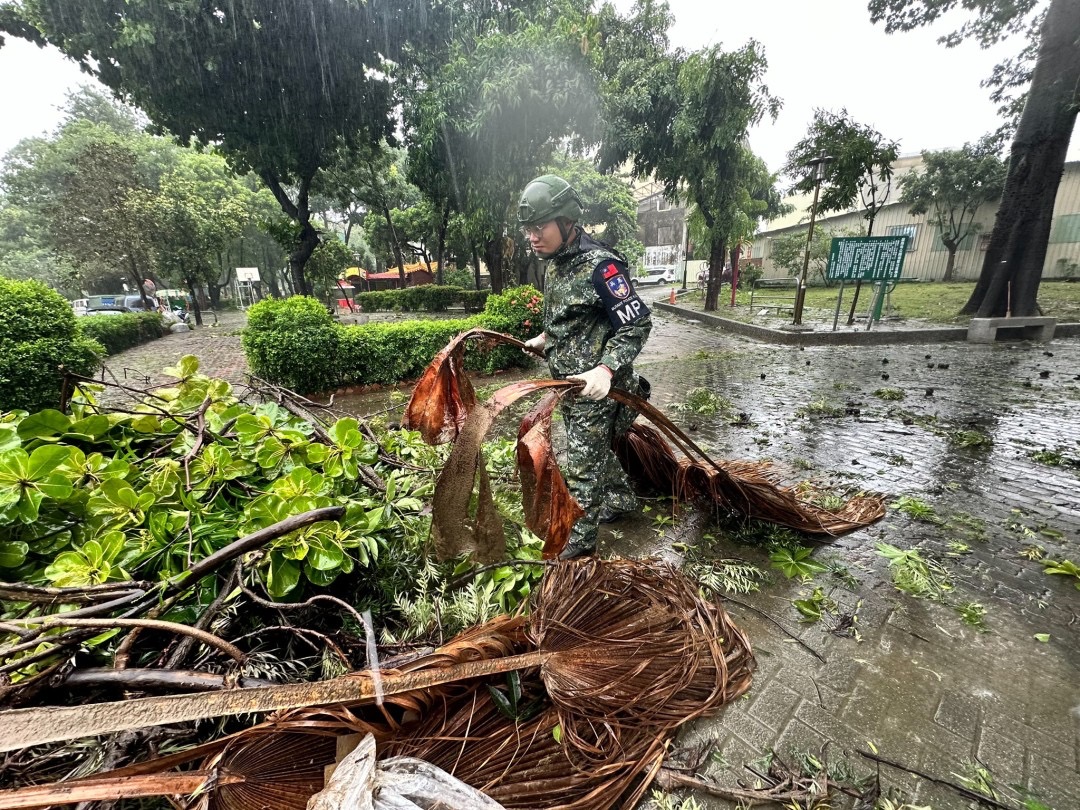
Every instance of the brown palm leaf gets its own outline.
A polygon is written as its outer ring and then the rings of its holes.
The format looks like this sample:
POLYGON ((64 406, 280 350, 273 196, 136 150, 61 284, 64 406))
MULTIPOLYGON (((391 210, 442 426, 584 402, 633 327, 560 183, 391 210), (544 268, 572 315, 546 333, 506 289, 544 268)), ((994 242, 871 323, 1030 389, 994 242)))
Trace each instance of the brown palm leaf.
POLYGON ((777 482, 768 462, 732 461, 715 462, 702 454, 702 458, 676 457, 669 443, 659 431, 647 425, 635 422, 624 436, 616 439, 615 448, 624 467, 632 477, 645 481, 659 491, 669 493, 680 501, 703 500, 753 518, 785 526, 813 535, 839 535, 870 524, 884 516, 884 500, 876 494, 864 494, 850 498, 841 509, 834 511, 825 510, 799 498, 796 491, 777 482))
POLYGON ((557 564, 545 577, 533 602, 527 633, 539 649, 550 651, 540 670, 548 695, 559 709, 563 730, 578 751, 607 761, 621 745, 619 729, 642 726, 670 729, 715 710, 749 689, 754 661, 747 638, 732 624, 720 606, 702 599, 691 581, 663 562, 583 559, 557 564))
MULTIPOLYGON (((639 798, 659 764, 665 743, 683 721, 715 711, 748 688, 753 660, 744 636, 730 624, 720 607, 703 601, 683 575, 655 562, 577 560, 554 564, 545 575, 532 618, 504 617, 462 635, 440 650, 399 669, 384 671, 385 679, 463 670, 458 682, 392 696, 384 707, 375 706, 371 697, 313 710, 291 710, 247 731, 196 750, 205 757, 198 776, 207 809, 247 807, 302 808, 322 767, 334 758, 327 735, 368 731, 389 745, 387 753, 407 753, 430 761, 508 805, 601 810, 639 798), (480 663, 491 673, 512 666, 540 673, 532 694, 549 699, 555 707, 529 722, 493 716, 480 663), (562 731, 560 740, 552 735, 556 720, 562 731), (528 621, 528 638, 522 636, 522 621, 528 621)), ((0 806, 27 807, 62 802, 63 791, 95 782, 91 779, 53 786, 52 800, 0 806)), ((154 773, 153 761, 95 779, 154 773)), ((194 758, 189 754, 157 761, 173 768, 194 758)), ((242 705, 244 690, 237 690, 233 700, 242 705)), ((164 792, 175 792, 178 783, 170 782, 164 792)))
MULTIPOLYGON (((545 389, 569 390, 581 384, 563 380, 529 381, 504 387, 477 409, 473 390, 462 368, 465 339, 479 337, 525 346, 511 337, 481 330, 472 330, 456 337, 432 362, 410 400, 406 421, 432 442, 457 437, 456 443, 438 480, 433 501, 432 532, 438 557, 446 560, 469 552, 479 562, 494 562, 506 555, 502 520, 495 508, 480 446, 499 412, 522 396, 545 389), (475 515, 470 518, 469 505, 478 482, 479 490, 475 515)), ((629 474, 681 500, 702 499, 738 513, 813 534, 837 535, 869 524, 884 516, 884 501, 879 495, 863 495, 850 499, 842 509, 832 513, 798 498, 796 493, 772 480, 764 462, 715 462, 662 412, 639 398, 614 388, 608 396, 645 416, 655 427, 634 425, 628 434, 615 440, 616 450, 629 474)), ((545 558, 556 557, 581 509, 569 494, 550 450, 550 430, 544 426, 555 404, 549 401, 531 413, 519 434, 518 455, 528 527, 545 539, 545 558)))
POLYGON ((505 557, 505 537, 502 526, 502 519, 494 505, 482 455, 482 442, 500 412, 524 396, 548 388, 566 389, 580 387, 581 383, 547 380, 517 382, 500 389, 486 402, 471 411, 460 431, 443 469, 437 479, 432 501, 432 534, 437 556, 444 561, 468 553, 481 562, 494 562, 505 557), (469 506, 478 476, 480 489, 475 517, 470 518, 469 506))
POLYGON ((522 497, 526 526, 535 534, 544 539, 543 559, 555 559, 566 546, 572 527, 585 512, 570 493, 555 459, 551 441, 551 417, 560 398, 551 391, 522 419, 517 442, 517 466, 522 489, 522 497))
POLYGON ((476 404, 475 392, 464 367, 464 353, 466 341, 474 338, 508 343, 525 348, 523 343, 510 336, 484 329, 472 329, 458 335, 436 355, 415 386, 406 408, 403 423, 408 428, 418 430, 427 444, 439 444, 453 441, 460 431, 468 414, 476 404))
MULTIPOLYGON (((869 524, 884 516, 884 501, 879 495, 864 495, 851 499, 842 509, 832 513, 800 500, 792 489, 779 486, 763 472, 768 466, 761 463, 734 462, 729 465, 713 460, 662 413, 644 400, 614 388, 608 396, 644 415, 655 427, 635 423, 615 447, 629 474, 675 496, 680 501, 702 499, 746 516, 779 524, 812 534, 837 535, 869 524)), ((483 439, 501 411, 524 396, 543 390, 568 391, 581 385, 567 380, 534 380, 514 383, 496 391, 490 399, 470 412, 437 482, 433 499, 432 531, 438 556, 447 560, 469 552, 482 562, 494 562, 506 554, 501 520, 491 498, 481 451, 483 439), (470 521, 468 509, 479 470, 480 488, 476 518, 470 521)), ((570 517, 561 513, 548 518, 548 530, 562 526, 570 517)), ((534 463, 532 453, 525 453, 526 466, 534 463)), ((557 544, 558 536, 545 549, 549 551, 557 544)), ((569 498, 562 508, 575 503, 569 498)))
MULTIPOLYGON (((644 727, 623 732, 619 754, 600 766, 580 758, 575 750, 557 737, 560 719, 557 711, 550 706, 531 718, 516 720, 501 713, 486 690, 479 690, 446 707, 445 712, 432 714, 405 735, 389 744, 382 753, 387 756, 406 755, 430 761, 509 808, 530 808, 552 810, 605 810, 611 807, 634 807, 645 791, 663 757, 665 743, 671 734, 644 727)), ((542 685, 534 673, 522 677, 523 700, 542 696, 542 685)))

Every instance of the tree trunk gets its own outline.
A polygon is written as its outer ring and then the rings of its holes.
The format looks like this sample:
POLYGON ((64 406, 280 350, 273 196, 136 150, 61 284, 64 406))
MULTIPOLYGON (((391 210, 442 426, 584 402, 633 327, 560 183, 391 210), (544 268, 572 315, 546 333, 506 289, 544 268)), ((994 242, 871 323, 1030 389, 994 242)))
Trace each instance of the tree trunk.
POLYGON ((267 270, 267 276, 266 281, 269 287, 270 295, 274 298, 280 298, 282 297, 277 278, 279 270, 277 266, 278 257, 274 256, 265 246, 263 249, 263 263, 267 270))
POLYGON ((955 261, 958 243, 944 243, 948 252, 947 264, 943 278, 943 282, 950 282, 954 280, 955 261))
POLYGON ((1074 124, 1077 116, 1080 81, 1080 49, 1075 42, 1080 28, 1080 4, 1074 0, 1052 0, 1043 27, 1032 82, 1011 150, 1008 175, 979 280, 962 312, 984 318, 1007 315, 1028 316, 1038 314, 1037 293, 1042 276, 1055 201, 1074 124))
POLYGON ((139 293, 145 310, 149 311, 149 302, 147 299, 147 295, 142 283, 142 278, 137 266, 134 256, 129 251, 128 260, 128 269, 130 276, 133 280, 134 288, 139 293))
POLYGON ((739 262, 741 253, 742 245, 737 241, 735 245, 730 252, 730 262, 731 274, 729 282, 731 293, 731 304, 733 307, 735 298, 734 293, 736 287, 739 262))
POLYGON ((503 289, 503 270, 502 266, 503 252, 502 237, 495 237, 485 242, 485 252, 484 256, 491 283, 492 294, 500 294, 503 289))
POLYGON ((318 233, 308 220, 302 223, 302 230, 295 249, 289 255, 290 272, 294 294, 305 295, 311 295, 312 292, 304 274, 304 268, 308 260, 319 243, 318 233))
POLYGON ((450 212, 450 200, 447 199, 438 231, 437 258, 437 284, 444 285, 445 244, 450 212))
POLYGON ((319 242, 318 233, 311 224, 308 203, 310 186, 314 172, 300 178, 296 203, 291 200, 275 174, 267 170, 261 173, 261 178, 275 197, 284 213, 301 226, 301 232, 297 239, 294 249, 289 256, 290 271, 293 293, 299 295, 310 295, 310 288, 304 275, 304 267, 319 242))
POLYGON ((202 314, 194 278, 190 277, 185 277, 189 292, 191 296, 194 318, 197 326, 203 326, 202 314))
POLYGON ((720 285, 720 281, 726 256, 726 239, 714 239, 710 248, 709 273, 708 272, 706 299, 704 307, 705 311, 716 311, 718 307, 718 300, 720 285))
POLYGON ((396 231, 392 223, 392 216, 389 208, 384 204, 382 207, 382 211, 390 232, 392 246, 396 263, 399 271, 399 280, 401 288, 407 287, 407 280, 404 268, 403 255, 396 231))
MULTIPOLYGON (((862 279, 860 277, 856 282, 847 322, 849 326, 854 324, 856 307, 860 296, 862 279)), ((868 223, 866 236, 869 237, 873 235, 873 228, 878 208, 870 211, 871 215, 867 217, 868 223)))
POLYGON ((474 281, 475 289, 477 290, 481 289, 481 276, 480 261, 478 251, 476 245, 470 241, 470 246, 472 257, 472 261, 474 272, 474 281))

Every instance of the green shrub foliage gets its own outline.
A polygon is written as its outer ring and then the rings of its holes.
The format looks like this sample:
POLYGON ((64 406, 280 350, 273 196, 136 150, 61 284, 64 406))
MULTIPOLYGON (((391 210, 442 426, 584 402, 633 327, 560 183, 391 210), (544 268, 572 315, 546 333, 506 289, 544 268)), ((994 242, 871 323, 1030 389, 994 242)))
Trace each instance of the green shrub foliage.
POLYGON ((285 299, 264 299, 251 307, 242 340, 249 366, 255 375, 298 392, 313 393, 330 389, 338 385, 340 363, 337 357, 341 329, 324 306, 313 298, 298 296, 285 299))
MULTIPOLYGON (((481 574, 458 599, 443 588, 461 560, 441 564, 425 556, 431 522, 424 509, 446 449, 426 446, 415 431, 386 431, 375 422, 379 444, 369 438, 356 418, 342 418, 318 430, 274 402, 255 404, 237 399, 228 383, 198 374, 198 361, 190 355, 165 372, 176 384, 155 389, 153 399, 113 414, 94 403, 94 386, 84 386, 72 403, 70 415, 51 410, 0 417, 0 581, 75 588, 134 580, 153 583, 180 582, 192 565, 248 534, 319 507, 345 506, 344 515, 281 535, 236 561, 245 568, 242 580, 278 599, 296 599, 328 589, 362 609, 372 608, 386 637, 430 638, 440 633, 440 622, 450 634, 502 611, 514 611, 542 569, 506 567, 481 574), (407 470, 379 463, 381 450, 411 460, 407 470), (370 476, 379 477, 383 487, 369 487, 370 476)), ((220 567, 177 593, 160 619, 193 624, 231 579, 233 565, 220 567)), ((25 657, 26 663, 9 674, 16 682, 49 668, 58 658, 41 656, 53 641, 48 635, 4 663, 25 657)), ((99 665, 108 660, 120 639, 107 632, 85 641, 81 652, 99 665)), ((510 482, 514 459, 513 442, 503 440, 492 453, 493 480, 510 482)), ((509 550, 518 558, 539 559, 540 541, 508 524, 508 536, 520 536, 522 548, 509 550)), ((246 608, 232 617, 234 635, 258 628, 259 614, 248 616, 246 608)), ((58 601, 32 609, 52 614, 73 608, 58 601)), ((19 636, 0 627, 0 646, 17 644, 19 636)), ((27 614, 26 606, 9 603, 6 618, 27 614)), ((228 600, 242 605, 245 597, 235 592, 228 600)), ((508 517, 523 522, 519 508, 508 517)))
POLYGON ((462 305, 468 311, 477 311, 481 308, 490 291, 466 290, 456 286, 422 285, 403 289, 364 292, 356 294, 356 301, 364 312, 389 311, 416 312, 443 312, 453 305, 462 305))
MULTIPOLYGON (((418 378, 437 353, 456 335, 471 328, 483 328, 508 334, 523 340, 540 333, 543 307, 541 293, 527 284, 493 296, 482 290, 486 302, 482 313, 464 319, 426 320, 346 326, 337 325, 322 305, 312 299, 263 300, 251 308, 243 340, 250 367, 257 376, 303 393, 321 392, 338 386, 361 384, 391 384, 418 378)), ((473 345, 466 353, 466 368, 485 373, 524 365, 529 362, 519 349, 511 346, 473 345)), ((362 295, 383 295, 379 292, 362 295)))
POLYGON ((117 315, 89 315, 77 320, 80 333, 100 343, 108 354, 112 355, 133 347, 161 337, 165 332, 162 316, 155 312, 143 312, 117 315))
POLYGON ((89 377, 98 366, 104 350, 100 344, 78 333, 74 314, 69 303, 54 291, 37 281, 19 281, 0 278, 0 411, 19 410, 32 411, 60 405, 64 370, 89 377))

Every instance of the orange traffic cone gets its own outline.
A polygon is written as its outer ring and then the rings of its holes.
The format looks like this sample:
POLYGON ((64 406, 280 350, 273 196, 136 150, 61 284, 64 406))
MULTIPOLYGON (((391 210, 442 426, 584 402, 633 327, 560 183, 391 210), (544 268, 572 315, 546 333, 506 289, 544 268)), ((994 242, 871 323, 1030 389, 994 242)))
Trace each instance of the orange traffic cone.
POLYGON ((670 290, 669 299, 669 304, 675 305, 676 301, 676 291, 674 287, 670 290))

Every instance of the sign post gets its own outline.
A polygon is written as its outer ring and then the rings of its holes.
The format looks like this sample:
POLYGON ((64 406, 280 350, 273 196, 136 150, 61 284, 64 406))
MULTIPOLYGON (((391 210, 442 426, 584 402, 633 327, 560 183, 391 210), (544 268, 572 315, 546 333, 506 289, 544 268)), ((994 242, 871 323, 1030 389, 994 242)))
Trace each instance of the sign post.
MULTIPOLYGON (((874 311, 879 312, 886 285, 900 279, 910 237, 904 235, 879 237, 852 237, 834 238, 831 243, 826 279, 841 281, 841 296, 844 283, 850 281, 869 281, 878 283, 879 287, 874 311)), ((834 316, 833 331, 836 331, 840 302, 838 297, 836 314, 834 316)), ((867 325, 868 331, 872 323, 872 316, 867 325)))
POLYGON ((253 284, 261 281, 258 267, 237 267, 236 272, 235 285, 238 301, 239 310, 243 311, 249 306, 254 303, 254 291, 253 284), (248 303, 245 306, 245 297, 248 303))

